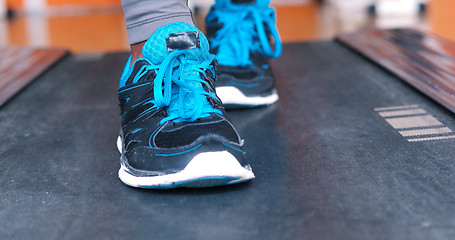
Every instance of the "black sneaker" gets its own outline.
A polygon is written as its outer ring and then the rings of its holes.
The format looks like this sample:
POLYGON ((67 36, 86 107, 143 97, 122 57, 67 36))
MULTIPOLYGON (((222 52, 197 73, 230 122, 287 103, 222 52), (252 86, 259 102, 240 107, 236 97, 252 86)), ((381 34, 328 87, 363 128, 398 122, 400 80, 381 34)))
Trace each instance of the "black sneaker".
POLYGON ((282 46, 275 24, 275 9, 267 7, 269 0, 245 0, 237 1, 233 0, 231 1, 218 1, 211 9, 206 19, 207 35, 212 48, 211 52, 215 54, 218 64, 216 69, 217 75, 216 90, 217 94, 223 102, 225 107, 253 107, 271 104, 277 101, 279 97, 275 89, 275 80, 269 65, 269 57, 280 57, 282 46), (270 43, 273 39, 274 45, 273 50, 270 43))
POLYGON ((130 67, 129 59, 122 76, 118 93, 120 103, 122 128, 117 144, 121 154, 121 167, 119 171, 119 178, 128 186, 147 188, 204 187, 231 184, 246 181, 255 177, 246 159, 242 140, 230 121, 220 101, 214 91, 214 56, 208 52, 208 42, 204 35, 195 27, 185 23, 179 22, 160 27, 148 40, 143 49, 144 58, 138 60, 130 67))

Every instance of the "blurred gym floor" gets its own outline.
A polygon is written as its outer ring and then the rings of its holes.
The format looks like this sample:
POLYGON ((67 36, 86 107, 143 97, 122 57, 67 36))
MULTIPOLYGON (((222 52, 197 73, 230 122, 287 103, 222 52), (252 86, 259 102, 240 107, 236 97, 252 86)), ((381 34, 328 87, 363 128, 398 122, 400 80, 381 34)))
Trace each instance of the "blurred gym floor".
MULTIPOLYGON (((0 47, 11 46, 58 47, 68 48, 72 53, 129 51, 128 41, 124 24, 123 15, 119 4, 86 8, 79 6, 75 8, 67 7, 56 10, 38 14, 28 13, 19 13, 12 17, 0 19, 0 47)), ((418 15, 375 17, 371 16, 364 10, 343 9, 326 1, 303 1, 272 1, 273 5, 277 11, 277 25, 282 38, 283 42, 290 42, 313 41, 330 39, 340 33, 349 32, 372 27, 384 28, 401 27, 409 27, 426 30, 455 41, 455 29, 453 25, 455 18, 453 11, 455 7, 455 0, 431 0, 427 5, 425 13, 418 15)), ((195 21, 199 28, 204 29, 204 19, 208 9, 208 5, 201 5, 195 12, 195 21)))

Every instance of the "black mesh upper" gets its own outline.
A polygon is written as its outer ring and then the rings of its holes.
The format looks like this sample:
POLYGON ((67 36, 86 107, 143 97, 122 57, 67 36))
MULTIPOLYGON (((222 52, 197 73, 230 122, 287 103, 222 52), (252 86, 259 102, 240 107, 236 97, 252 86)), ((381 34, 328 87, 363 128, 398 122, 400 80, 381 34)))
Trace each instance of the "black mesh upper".
POLYGON ((212 114, 212 116, 198 120, 194 122, 181 124, 178 123, 170 124, 159 131, 154 138, 154 143, 157 147, 164 148, 172 148, 189 145, 202 137, 210 137, 226 141, 235 142, 239 143, 239 138, 233 127, 223 118, 216 114, 212 114))

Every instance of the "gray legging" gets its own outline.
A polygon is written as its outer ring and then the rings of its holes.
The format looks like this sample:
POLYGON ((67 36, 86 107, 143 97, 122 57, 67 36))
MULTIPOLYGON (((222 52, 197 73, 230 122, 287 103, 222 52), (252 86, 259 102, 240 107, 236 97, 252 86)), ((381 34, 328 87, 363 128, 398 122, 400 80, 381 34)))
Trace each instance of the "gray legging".
POLYGON ((138 42, 146 41, 155 30, 164 25, 175 22, 185 22, 194 25, 190 9, 188 7, 187 0, 122 0, 122 5, 130 44, 140 43, 138 42))

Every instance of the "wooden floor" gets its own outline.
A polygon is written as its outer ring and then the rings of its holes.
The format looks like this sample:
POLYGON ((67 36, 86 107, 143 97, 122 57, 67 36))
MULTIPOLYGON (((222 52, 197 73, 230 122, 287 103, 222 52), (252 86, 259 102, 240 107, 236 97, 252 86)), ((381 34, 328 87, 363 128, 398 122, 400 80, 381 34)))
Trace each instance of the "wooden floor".
MULTIPOLYGON (((22 46, 57 47, 65 47, 76 53, 124 51, 129 49, 123 16, 120 7, 87 12, 78 11, 61 13, 52 13, 45 16, 36 16, 18 17, 12 20, 0 20, 0 47, 13 45, 22 46)), ((284 42, 295 42, 331 39, 339 33, 374 27, 384 28, 397 27, 410 27, 429 31, 455 41, 455 29, 452 24, 455 20, 455 15, 452 10, 455 6, 455 1, 449 0, 432 0, 429 5, 427 15, 422 17, 392 18, 382 19, 369 17, 362 12, 356 13, 340 11, 329 5, 319 5, 315 3, 311 3, 292 5, 280 5, 274 6, 277 11, 277 26, 284 42)), ((195 19, 198 26, 202 29, 204 28, 204 19, 207 9, 203 9, 195 19)))

